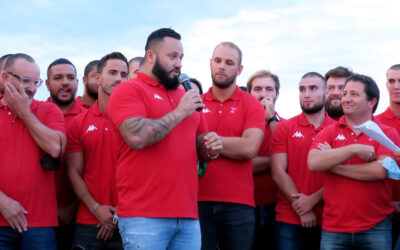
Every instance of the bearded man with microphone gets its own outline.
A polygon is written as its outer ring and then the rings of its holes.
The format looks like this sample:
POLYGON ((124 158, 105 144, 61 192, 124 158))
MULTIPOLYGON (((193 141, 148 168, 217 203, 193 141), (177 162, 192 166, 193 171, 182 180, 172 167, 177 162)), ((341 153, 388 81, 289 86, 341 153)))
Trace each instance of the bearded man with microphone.
POLYGON ((200 112, 194 111, 204 106, 200 97, 193 89, 186 92, 178 88, 179 84, 178 79, 182 65, 183 49, 179 34, 168 28, 162 28, 151 33, 147 40, 145 48, 145 59, 142 72, 138 72, 138 78, 122 83, 116 87, 111 96, 108 106, 109 113, 112 121, 118 128, 124 140, 120 148, 120 156, 117 167, 116 179, 118 195, 118 207, 119 227, 125 249, 200 249, 200 230, 197 207, 197 160, 204 161, 209 161, 218 155, 222 148, 222 144, 216 133, 208 133, 207 125, 200 112))

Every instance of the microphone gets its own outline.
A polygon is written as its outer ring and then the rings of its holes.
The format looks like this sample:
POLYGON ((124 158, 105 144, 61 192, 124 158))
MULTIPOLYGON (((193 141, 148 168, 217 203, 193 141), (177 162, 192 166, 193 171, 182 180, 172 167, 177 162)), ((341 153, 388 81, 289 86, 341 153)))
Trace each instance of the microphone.
MULTIPOLYGON (((178 81, 179 79, 179 81, 183 86, 186 91, 191 90, 192 88, 190 81, 190 80, 189 76, 183 73, 182 72, 179 76, 178 81)), ((199 112, 203 109, 200 107, 195 110, 199 112)))

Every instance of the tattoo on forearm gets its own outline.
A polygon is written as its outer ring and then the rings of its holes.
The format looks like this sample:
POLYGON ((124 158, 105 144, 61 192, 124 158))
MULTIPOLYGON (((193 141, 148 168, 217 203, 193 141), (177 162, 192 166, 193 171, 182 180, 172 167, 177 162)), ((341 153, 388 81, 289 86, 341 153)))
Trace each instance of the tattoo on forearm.
POLYGON ((177 118, 173 113, 170 113, 165 116, 159 119, 155 120, 147 119, 140 117, 136 117, 126 120, 125 125, 125 129, 129 131, 132 134, 139 134, 143 136, 149 144, 156 142, 160 140, 166 136, 179 122, 177 118))

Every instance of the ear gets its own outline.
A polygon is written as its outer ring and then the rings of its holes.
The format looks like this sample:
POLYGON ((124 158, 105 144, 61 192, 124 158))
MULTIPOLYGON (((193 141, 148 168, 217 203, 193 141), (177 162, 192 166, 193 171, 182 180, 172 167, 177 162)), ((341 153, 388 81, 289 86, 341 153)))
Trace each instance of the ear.
POLYGON ((3 71, 2 72, 2 73, 0 77, 1 77, 3 83, 8 80, 9 74, 7 72, 3 71))
POLYGON ((375 98, 371 99, 373 100, 368 101, 369 105, 371 109, 372 110, 373 110, 375 105, 376 105, 377 101, 377 99, 375 98))
POLYGON ((50 84, 48 79, 45 80, 47 81, 45 81, 47 89, 50 91, 50 84))
POLYGON ((238 68, 236 75, 237 76, 239 76, 241 73, 243 69, 243 65, 240 65, 238 68))
POLYGON ((82 81, 83 79, 83 84, 86 85, 86 84, 88 80, 89 79, 85 76, 83 76, 82 81))
POLYGON ((210 69, 211 69, 213 58, 211 58, 210 61, 210 69))
POLYGON ((97 85, 100 86, 101 84, 101 77, 100 73, 96 73, 98 72, 94 73, 94 75, 93 75, 96 80, 97 85))
POLYGON ((147 50, 146 53, 146 60, 150 65, 154 65, 157 57, 155 52, 151 50, 147 50))

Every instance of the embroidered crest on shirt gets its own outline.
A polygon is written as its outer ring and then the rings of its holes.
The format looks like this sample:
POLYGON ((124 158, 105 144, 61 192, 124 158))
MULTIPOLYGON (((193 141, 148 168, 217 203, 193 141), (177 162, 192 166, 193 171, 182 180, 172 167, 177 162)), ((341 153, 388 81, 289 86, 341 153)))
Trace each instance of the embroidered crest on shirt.
POLYGON ((231 107, 230 113, 233 114, 234 114, 237 109, 237 107, 231 107))
POLYGON ((154 99, 164 100, 163 99, 163 98, 159 96, 159 95, 155 93, 154 95, 154 99))
POLYGON ((293 135, 292 137, 304 138, 303 134, 299 131, 296 131, 293 135))
POLYGON ((204 113, 210 113, 211 111, 207 108, 203 108, 202 111, 204 113))
POLYGON ((338 136, 334 139, 337 140, 343 140, 341 141, 347 140, 345 136, 342 134, 338 134, 338 136))
POLYGON ((89 125, 89 126, 86 131, 86 133, 96 130, 98 129, 93 125, 89 125))

